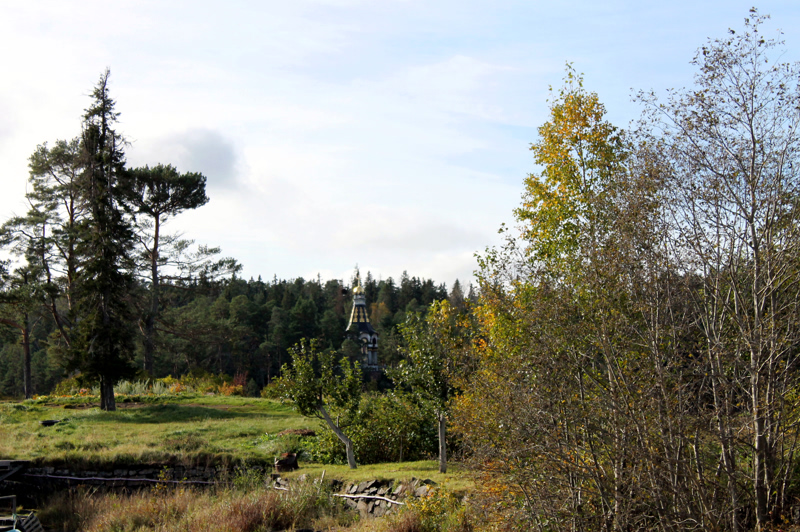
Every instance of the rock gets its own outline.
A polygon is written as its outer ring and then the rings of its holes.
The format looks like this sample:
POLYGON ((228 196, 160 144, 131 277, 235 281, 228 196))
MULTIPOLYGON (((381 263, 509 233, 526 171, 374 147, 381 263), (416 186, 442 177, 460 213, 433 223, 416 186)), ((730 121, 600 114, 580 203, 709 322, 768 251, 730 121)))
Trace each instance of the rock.
POLYGON ((299 467, 297 460, 297 457, 295 453, 283 453, 280 458, 275 460, 275 470, 278 472, 283 472, 292 471, 298 469, 299 467))
POLYGON ((427 485, 423 485, 419 487, 414 491, 414 495, 417 497, 423 497, 428 494, 428 493, 430 489, 427 485))

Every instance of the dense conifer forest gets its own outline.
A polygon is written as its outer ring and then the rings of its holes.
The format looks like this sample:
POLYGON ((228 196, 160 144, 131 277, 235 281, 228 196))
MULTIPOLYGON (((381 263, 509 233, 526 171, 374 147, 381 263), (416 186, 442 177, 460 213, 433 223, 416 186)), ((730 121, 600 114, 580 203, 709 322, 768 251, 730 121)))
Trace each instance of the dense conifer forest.
MULTIPOLYGON (((280 280, 244 280, 235 276, 227 279, 162 286, 163 314, 159 321, 153 373, 144 374, 142 341, 138 341, 133 359, 134 375, 142 379, 201 372, 247 376, 258 390, 279 375, 281 366, 289 361, 288 349, 304 338, 318 338, 323 346, 343 349, 356 359, 359 355, 359 348, 352 339, 348 340, 345 330, 352 305, 351 289, 354 280, 280 280)), ((448 291, 445 284, 405 275, 396 283, 392 278, 376 280, 368 271, 363 280, 373 325, 380 334, 379 358, 383 364, 392 365, 400 360, 398 325, 404 323, 408 314, 421 312, 434 301, 450 298, 461 305, 468 294, 462 294, 458 284, 448 291)), ((30 329, 33 394, 48 394, 58 381, 65 377, 65 370, 47 346, 55 327, 52 319, 41 309, 29 319, 36 325, 30 329)), ((4 327, 0 355, 0 396, 19 397, 24 395, 23 355, 16 328, 4 327)), ((147 285, 140 285, 137 292, 143 299, 147 294, 147 285)))

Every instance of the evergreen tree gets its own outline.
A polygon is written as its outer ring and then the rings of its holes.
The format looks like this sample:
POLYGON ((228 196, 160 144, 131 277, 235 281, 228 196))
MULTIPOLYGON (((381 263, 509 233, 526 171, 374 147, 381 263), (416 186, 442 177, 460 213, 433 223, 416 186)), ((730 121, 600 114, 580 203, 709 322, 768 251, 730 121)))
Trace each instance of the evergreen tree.
POLYGON ((132 308, 130 297, 134 287, 132 252, 134 236, 130 219, 125 213, 125 201, 130 194, 124 171, 124 139, 113 128, 118 116, 114 109, 115 102, 109 96, 108 82, 110 73, 106 69, 92 93, 93 103, 86 111, 82 127, 81 152, 83 171, 81 182, 81 195, 86 206, 87 216, 80 224, 78 291, 76 304, 80 318, 77 336, 72 345, 71 367, 82 371, 87 377, 100 379, 101 409, 116 410, 113 387, 115 381, 132 373, 131 361, 133 354, 132 308))
POLYGON ((143 316, 144 350, 144 368, 148 373, 153 373, 153 359, 155 336, 155 324, 160 311, 160 294, 161 274, 160 269, 170 263, 182 262, 181 257, 185 241, 174 236, 162 234, 162 226, 169 218, 185 210, 198 208, 208 202, 205 190, 206 177, 199 173, 190 173, 180 174, 173 166, 160 164, 152 168, 147 167, 132 169, 129 174, 133 188, 132 202, 138 214, 144 218, 137 225, 140 241, 143 248, 141 254, 149 271, 150 291, 149 305, 143 316))

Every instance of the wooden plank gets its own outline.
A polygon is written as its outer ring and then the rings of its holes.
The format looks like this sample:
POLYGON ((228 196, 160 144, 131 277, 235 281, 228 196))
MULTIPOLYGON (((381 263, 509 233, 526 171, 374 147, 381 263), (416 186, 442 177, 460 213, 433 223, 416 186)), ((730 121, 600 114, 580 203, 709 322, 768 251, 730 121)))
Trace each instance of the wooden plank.
POLYGON ((19 529, 23 532, 45 532, 37 516, 33 512, 27 516, 23 518, 17 525, 19 529))
POLYGON ((24 468, 24 465, 19 465, 15 467, 8 470, 4 471, 0 468, 0 481, 2 481, 10 477, 24 468))

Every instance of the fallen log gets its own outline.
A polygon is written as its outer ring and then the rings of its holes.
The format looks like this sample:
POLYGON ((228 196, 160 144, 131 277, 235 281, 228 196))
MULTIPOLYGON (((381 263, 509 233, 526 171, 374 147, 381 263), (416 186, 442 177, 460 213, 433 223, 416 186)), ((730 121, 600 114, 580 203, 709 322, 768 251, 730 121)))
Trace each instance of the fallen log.
POLYGON ((333 494, 334 497, 340 497, 354 499, 375 499, 382 500, 388 502, 392 504, 401 505, 405 505, 405 503, 399 502, 386 497, 369 495, 355 495, 337 494, 333 494))

